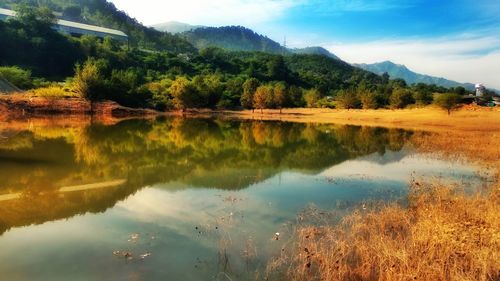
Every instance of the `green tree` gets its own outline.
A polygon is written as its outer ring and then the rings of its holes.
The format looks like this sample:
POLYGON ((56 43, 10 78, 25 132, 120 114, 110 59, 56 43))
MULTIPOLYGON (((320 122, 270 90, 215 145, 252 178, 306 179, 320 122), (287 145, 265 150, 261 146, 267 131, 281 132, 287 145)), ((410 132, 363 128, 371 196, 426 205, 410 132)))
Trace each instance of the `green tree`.
POLYGON ((253 108, 254 102, 254 95, 256 91, 260 84, 258 80, 255 78, 250 78, 245 81, 243 85, 243 93, 240 100, 241 104, 243 107, 248 109, 253 108))
POLYGON ((321 96, 320 92, 316 89, 312 88, 314 89, 307 90, 304 94, 304 99, 308 108, 316 108, 318 104, 318 102, 321 98, 321 96))
POLYGON ((294 85, 293 85, 289 87, 289 91, 290 103, 292 107, 301 107, 305 106, 305 103, 303 89, 294 85))
POLYGON ((355 92, 351 90, 340 90, 337 94, 336 98, 337 104, 340 108, 348 109, 352 109, 359 108, 361 103, 355 92))
POLYGON ((458 94, 454 93, 447 93, 443 94, 439 94, 436 98, 434 102, 435 104, 444 109, 447 110, 449 116, 451 113, 451 111, 459 107, 462 99, 462 96, 458 94))
POLYGON ((377 95, 373 92, 365 92, 361 94, 360 93, 359 98, 363 109, 377 109, 378 107, 377 95))
POLYGON ((390 107, 396 109, 400 109, 404 108, 410 104, 414 103, 414 100, 412 96, 411 92, 406 89, 402 88, 396 88, 391 95, 389 99, 390 107))
POLYGON ((275 104, 280 110, 280 115, 282 112, 282 108, 286 107, 289 103, 289 98, 288 91, 286 83, 282 82, 278 83, 274 86, 274 98, 275 104))
POLYGON ((254 95, 253 106, 254 108, 259 109, 260 109, 262 114, 264 108, 272 108, 274 103, 273 90, 273 88, 269 86, 264 86, 264 85, 258 87, 254 95))
POLYGON ((93 107, 93 102, 97 101, 103 98, 103 78, 101 74, 101 70, 99 62, 93 58, 89 59, 82 65, 76 64, 75 75, 73 82, 73 87, 74 91, 82 97, 90 101, 93 107))
POLYGON ((423 91, 417 90, 417 91, 413 93, 413 97, 417 105, 427 105, 433 102, 433 97, 431 93, 427 91, 423 91))
POLYGON ((177 109, 181 109, 183 112, 189 108, 193 108, 196 104, 197 96, 196 89, 186 77, 179 76, 172 83, 170 88, 170 92, 173 98, 172 101, 173 106, 177 109))

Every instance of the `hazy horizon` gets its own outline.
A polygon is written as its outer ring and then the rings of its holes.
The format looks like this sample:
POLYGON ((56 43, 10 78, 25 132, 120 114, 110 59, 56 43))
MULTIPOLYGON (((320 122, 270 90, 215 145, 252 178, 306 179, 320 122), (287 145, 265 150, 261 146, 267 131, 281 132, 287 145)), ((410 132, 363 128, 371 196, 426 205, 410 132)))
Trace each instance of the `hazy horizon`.
POLYGON ((280 43, 286 38, 288 47, 322 46, 349 63, 371 63, 389 60, 396 63, 405 65, 412 70, 419 73, 446 78, 460 82, 482 83, 489 87, 500 88, 500 16, 500 3, 492 0, 446 0, 438 2, 425 0, 338 0, 334 1, 318 0, 219 0, 209 1, 189 0, 181 1, 144 0, 139 2, 126 0, 110 0, 119 8, 146 25, 152 25, 170 21, 175 21, 195 25, 217 26, 240 25, 250 28, 280 43))

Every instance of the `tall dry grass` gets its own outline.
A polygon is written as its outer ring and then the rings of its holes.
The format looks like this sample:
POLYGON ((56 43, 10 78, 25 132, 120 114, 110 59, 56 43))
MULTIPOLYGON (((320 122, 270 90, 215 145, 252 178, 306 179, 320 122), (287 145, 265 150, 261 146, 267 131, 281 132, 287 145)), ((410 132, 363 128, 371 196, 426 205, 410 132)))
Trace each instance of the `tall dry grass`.
MULTIPOLYGON (((268 264, 268 279, 295 280, 470 280, 500 280, 500 221, 497 217, 500 213, 500 191, 497 187, 488 194, 471 196, 442 185, 424 185, 415 183, 409 196, 409 208, 393 205, 370 211, 361 209, 346 217, 338 224, 324 223, 318 226, 298 226, 292 247, 284 251, 281 257, 268 264)), ((322 212, 311 216, 321 216, 322 212)))
POLYGON ((442 184, 413 182, 407 200, 407 207, 396 204, 367 208, 363 206, 346 217, 340 219, 331 212, 317 211, 301 217, 291 244, 283 249, 281 256, 269 263, 267 273, 268 280, 458 280, 500 280, 500 183, 499 177, 500 157, 500 135, 495 131, 489 131, 485 129, 473 132, 461 131, 451 131, 439 133, 415 133, 411 140, 412 144, 419 152, 434 153, 437 157, 472 162, 483 167, 483 175, 494 180, 487 188, 478 190, 475 194, 467 194, 462 190, 442 184))

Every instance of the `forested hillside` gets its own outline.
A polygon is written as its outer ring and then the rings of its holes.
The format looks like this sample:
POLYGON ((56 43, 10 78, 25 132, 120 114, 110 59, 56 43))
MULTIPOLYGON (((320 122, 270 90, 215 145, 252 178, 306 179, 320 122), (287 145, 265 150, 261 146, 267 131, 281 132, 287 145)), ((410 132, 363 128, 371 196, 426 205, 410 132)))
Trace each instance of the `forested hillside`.
MULTIPOLYGON (((216 47, 236 51, 255 51, 272 53, 277 54, 308 54, 321 55, 340 60, 338 57, 322 47, 317 47, 295 48, 291 49, 281 45, 277 42, 265 36, 259 34, 248 28, 241 26, 224 26, 222 27, 192 27, 192 30, 181 33, 189 42, 198 48, 216 47)), ((164 25, 157 25, 158 30, 173 30, 170 26, 164 25)))
POLYGON ((191 43, 199 49, 210 47, 217 47, 229 50, 244 51, 258 51, 279 54, 285 53, 288 51, 278 43, 245 27, 239 26, 226 26, 224 27, 203 27, 182 33, 183 36, 191 43))
MULTIPOLYGON (((61 16, 66 19, 120 30, 128 34, 132 46, 153 50, 162 50, 174 52, 194 52, 195 48, 185 40, 179 36, 149 28, 144 26, 136 20, 130 17, 124 12, 119 10, 111 3, 104 0, 28 0, 21 2, 37 7, 47 7, 61 16)), ((0 0, 0 7, 15 9, 16 4, 22 3, 18 0, 0 0)))
MULTIPOLYGON (((401 79, 390 79, 352 66, 340 60, 321 54, 275 54, 271 52, 232 51, 211 47, 196 50, 183 39, 156 31, 152 31, 156 41, 148 41, 150 31, 103 0, 81 0, 83 9, 79 16, 98 24, 99 19, 113 24, 133 27, 138 36, 132 47, 108 38, 103 39, 90 36, 72 37, 58 33, 51 28, 56 20, 50 8, 33 5, 21 5, 16 8, 17 16, 5 22, 0 21, 0 39, 8 38, 0 46, 0 75, 23 89, 37 88, 33 93, 40 96, 61 97, 73 95, 96 101, 107 99, 132 107, 147 107, 159 109, 216 108, 249 108, 254 109, 296 107, 316 107, 369 108, 388 107, 401 108, 414 103, 426 104, 432 101, 432 93, 436 91, 445 92, 449 90, 423 84, 410 87, 401 79), (108 7, 110 14, 101 14, 102 9, 86 11, 93 7, 108 7), (144 50, 145 46, 158 43, 159 51, 144 50), (178 42, 185 42, 188 47, 178 49, 178 42), (161 39, 170 37, 173 41, 165 40, 161 39)), ((45 1, 39 0, 68 15, 68 3, 75 4, 75 0, 45 1)), ((271 44, 263 50, 281 47, 271 44)), ((457 92, 464 93, 463 87, 457 92)))

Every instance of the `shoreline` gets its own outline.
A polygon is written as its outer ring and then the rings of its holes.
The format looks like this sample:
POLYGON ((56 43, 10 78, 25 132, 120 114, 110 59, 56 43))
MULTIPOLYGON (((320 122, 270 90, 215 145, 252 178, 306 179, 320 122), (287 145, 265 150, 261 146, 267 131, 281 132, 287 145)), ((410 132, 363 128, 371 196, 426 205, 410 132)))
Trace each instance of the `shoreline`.
POLYGON ((133 118, 154 118, 160 116, 168 116, 233 118, 246 120, 295 122, 304 123, 317 123, 379 127, 432 131, 459 131, 500 133, 500 107, 492 108, 466 105, 448 115, 446 111, 433 106, 397 110, 383 109, 370 110, 356 109, 349 110, 339 109, 309 108, 292 108, 280 110, 276 109, 254 110, 227 110, 191 109, 184 111, 171 111, 163 112, 147 109, 129 108, 110 101, 95 102, 93 106, 89 102, 79 98, 55 99, 36 97, 27 97, 23 95, 12 95, 8 96, 0 96, 0 121, 4 121, 28 118, 57 118, 110 120, 114 121, 133 118))

